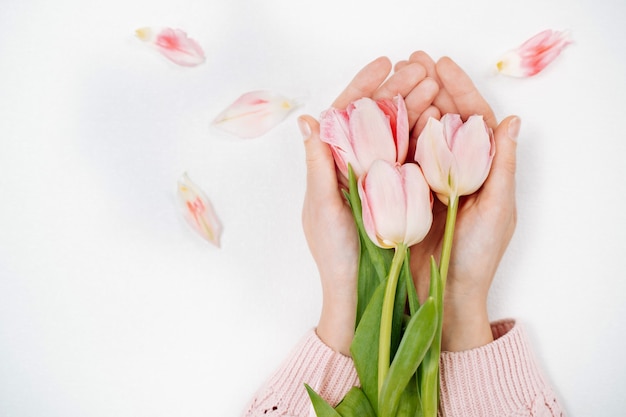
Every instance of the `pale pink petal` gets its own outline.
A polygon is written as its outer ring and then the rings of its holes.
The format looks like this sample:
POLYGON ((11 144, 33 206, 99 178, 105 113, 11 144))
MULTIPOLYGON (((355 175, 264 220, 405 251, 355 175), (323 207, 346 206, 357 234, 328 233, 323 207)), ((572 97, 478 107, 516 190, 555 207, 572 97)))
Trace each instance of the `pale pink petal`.
POLYGON ((349 135, 349 119, 346 111, 332 108, 321 113, 320 118, 320 136, 324 142, 329 143, 337 167, 346 178, 348 177, 348 165, 349 163, 357 176, 359 176, 364 172, 354 152, 349 135))
POLYGON ((211 203, 202 190, 195 185, 185 173, 178 182, 177 196, 184 216, 189 225, 205 239, 218 247, 220 246, 220 238, 222 230, 221 224, 215 212, 211 203))
POLYGON ((392 134, 396 143, 396 161, 401 164, 405 162, 408 151, 409 137, 409 133, 408 114, 405 102, 401 95, 396 95, 393 100, 385 99, 377 101, 377 103, 381 110, 386 114, 389 119, 389 123, 392 130, 392 134))
POLYGON ((194 40, 188 37, 186 33, 180 29, 164 28, 158 33, 149 28, 141 28, 136 31, 136 37, 155 46, 159 52, 171 61, 179 65, 189 67, 196 66, 205 62, 205 55, 203 50, 199 44, 194 40))
POLYGON ((384 248, 395 248, 400 243, 410 246, 423 240, 430 229, 432 222, 432 195, 423 174, 417 164, 410 163, 402 165, 382 160, 376 160, 365 175, 358 179, 358 190, 362 205, 363 220, 366 232, 371 240, 377 245, 384 248))
POLYGON ((453 170, 454 158, 448 146, 444 128, 444 124, 440 121, 431 117, 422 131, 417 141, 415 159, 420 166, 428 183, 433 191, 445 202, 442 196, 447 195, 447 196, 456 191, 450 175, 451 170, 453 170))
POLYGON ((546 30, 534 36, 515 49, 504 54, 497 64, 498 71, 503 74, 518 77, 529 77, 535 75, 541 71, 555 59, 562 51, 567 46, 572 43, 569 33, 564 31, 560 31, 546 30))
POLYGON ((478 190, 485 180, 490 170, 491 165, 495 152, 494 140, 492 132, 485 123, 482 116, 478 115, 473 115, 456 132, 457 139, 454 143, 455 145, 452 151, 455 158, 457 171, 454 175, 458 182, 457 185, 458 195, 468 195, 478 190))
POLYGON ((444 136, 446 140, 447 145, 449 149, 453 149, 455 145, 454 143, 456 136, 457 131, 463 126, 463 123, 460 114, 445 114, 440 121, 443 125, 444 129, 444 136))
POLYGON ((205 62, 205 57, 204 52, 198 43, 194 40, 188 37, 184 30, 167 28, 157 35, 155 44, 163 55, 175 63, 182 66, 195 66, 205 62))
POLYGON ((404 241, 406 233, 406 197, 402 180, 395 165, 385 160, 376 160, 365 175, 359 179, 359 192, 362 204, 364 225, 367 233, 371 240, 379 246, 386 248, 391 248, 404 241))
POLYGON ((349 105, 347 110, 350 121, 350 136, 354 151, 363 169, 367 170, 374 161, 378 159, 382 159, 388 161, 396 161, 397 153, 395 142, 388 116, 382 111, 376 102, 368 98, 362 98, 349 105))
POLYGON ((406 160, 409 144, 409 128, 408 111, 404 100, 402 96, 399 95, 394 98, 394 102, 396 105, 398 113, 397 114, 396 131, 395 131, 397 154, 397 163, 403 164, 406 160))
POLYGON ((252 91, 241 96, 216 117, 212 124, 216 127, 236 136, 243 138, 252 138, 260 136, 266 133, 286 118, 289 113, 298 106, 295 101, 270 91, 252 91))
POLYGON ((429 231, 432 224, 432 205, 433 201, 431 192, 422 171, 417 164, 412 163, 408 163, 400 166, 400 172, 404 185, 406 196, 406 233, 404 239, 404 243, 409 246, 422 241, 429 231))
POLYGON ((470 116, 466 122, 462 122, 460 115, 452 114, 445 114, 440 121, 430 118, 418 139, 416 150, 415 159, 419 164, 430 187, 444 204, 457 197, 471 194, 480 188, 489 173, 495 152, 495 145, 492 131, 485 123, 482 116, 478 115, 470 116))
POLYGON ((320 123, 320 139, 330 145, 337 166, 344 176, 348 176, 347 167, 351 165, 357 178, 363 175, 374 161, 378 159, 401 163, 405 162, 408 149, 409 128, 408 123, 408 113, 403 98, 398 95, 392 100, 387 99, 376 101, 366 97, 357 100, 349 104, 345 110, 330 109, 322 113, 320 123))

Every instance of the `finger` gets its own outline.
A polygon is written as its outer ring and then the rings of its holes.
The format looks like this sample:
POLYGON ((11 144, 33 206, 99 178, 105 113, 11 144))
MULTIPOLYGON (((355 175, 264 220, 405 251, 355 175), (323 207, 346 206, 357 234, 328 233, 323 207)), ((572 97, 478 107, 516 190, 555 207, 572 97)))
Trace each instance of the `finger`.
POLYGON ((391 70, 391 61, 386 57, 380 57, 365 66, 352 80, 346 88, 336 99, 331 106, 342 109, 345 108, 352 102, 363 97, 371 97, 388 76, 391 70))
POLYGON ((393 98, 398 95, 405 97, 426 77, 426 70, 420 65, 412 62, 396 72, 375 91, 372 96, 372 99, 376 100, 393 98))
POLYGON ((439 91, 439 86, 437 82, 431 78, 425 78, 418 84, 411 91, 405 98, 405 103, 407 108, 409 123, 409 129, 412 130, 420 116, 425 110, 431 106, 439 91))
POLYGON ((442 57, 436 64, 436 70, 442 84, 450 95, 456 106, 459 114, 465 120, 470 116, 476 114, 482 115, 485 121, 490 128, 495 128, 497 125, 497 121, 492 109, 478 91, 469 77, 454 61, 447 57, 442 57))
POLYGON ((400 60, 402 61, 398 61, 394 66, 394 72, 395 72, 399 71, 410 63, 408 60, 400 60))
POLYGON ((425 67, 430 77, 436 75, 435 66, 435 62, 426 52, 419 50, 421 51, 416 51, 411 54, 409 58, 409 62, 416 62, 420 64, 425 67))
POLYGON ((417 138, 427 124, 429 118, 431 117, 438 120, 440 119, 442 115, 440 111, 436 106, 432 105, 427 108, 420 116, 417 122, 413 131, 417 138))
POLYGON ((494 131, 494 138, 496 151, 490 172, 481 192, 481 197, 491 198, 489 197, 500 198, 503 196, 510 198, 514 198, 515 192, 515 180, 517 139, 521 123, 518 116, 509 116, 500 123, 494 131))
POLYGON ((449 113, 458 113, 455 102, 442 84, 437 73, 435 61, 424 51, 417 51, 410 55, 409 61, 412 62, 418 63, 424 67, 427 72, 427 76, 432 78, 438 82, 440 87, 439 93, 435 99, 433 104, 440 109, 442 114, 449 113))
POLYGON ((315 201, 327 201, 338 197, 337 177, 332 153, 328 145, 320 140, 319 122, 311 116, 307 115, 303 115, 298 118, 298 124, 304 140, 307 172, 307 181, 306 198, 315 201))

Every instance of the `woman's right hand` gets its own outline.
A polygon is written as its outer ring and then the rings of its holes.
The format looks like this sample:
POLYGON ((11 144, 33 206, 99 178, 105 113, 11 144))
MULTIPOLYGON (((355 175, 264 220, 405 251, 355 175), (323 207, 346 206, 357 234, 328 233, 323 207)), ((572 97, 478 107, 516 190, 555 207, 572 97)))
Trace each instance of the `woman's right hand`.
MULTIPOLYGON (((357 282, 359 251, 358 235, 351 211, 341 190, 341 184, 344 180, 336 169, 333 157, 328 145, 319 139, 319 124, 315 118, 306 115, 299 118, 298 123, 304 138, 307 166, 307 183, 302 216, 303 226, 308 245, 319 271, 323 295, 323 305, 317 332, 322 341, 335 350, 347 356, 354 333, 357 301, 357 282)), ((390 76, 391 62, 382 56, 364 67, 353 79, 331 106, 344 109, 352 102, 365 96, 377 100, 402 95, 409 109, 409 123, 411 127, 415 125, 425 109, 429 108, 438 91, 437 83, 427 77, 426 70, 418 63, 408 64, 390 76)))

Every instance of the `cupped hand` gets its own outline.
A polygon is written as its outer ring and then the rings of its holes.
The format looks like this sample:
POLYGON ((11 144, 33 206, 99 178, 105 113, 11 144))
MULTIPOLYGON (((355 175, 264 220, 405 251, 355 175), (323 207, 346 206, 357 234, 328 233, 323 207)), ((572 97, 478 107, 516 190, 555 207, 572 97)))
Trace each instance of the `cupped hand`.
MULTIPOLYGON (((307 183, 302 216, 303 226, 308 245, 318 268, 322 285, 323 303, 317 334, 328 346, 345 355, 349 355, 349 348, 353 337, 356 315, 359 248, 358 236, 351 211, 341 191, 341 174, 336 170, 334 160, 328 145, 320 140, 318 120, 306 115, 297 119, 304 138, 307 167, 307 183)), ((409 122, 412 129, 424 111, 429 108, 438 91, 437 82, 427 76, 426 70, 420 63, 408 63, 389 77, 392 67, 388 58, 382 57, 371 62, 359 72, 332 104, 336 108, 345 108, 353 101, 366 96, 376 100, 402 95, 409 109, 409 122)))
MULTIPOLYGON (((469 196, 461 197, 458 212, 444 303, 444 325, 442 339, 442 349, 456 351, 479 347, 493 340, 487 310, 487 296, 498 266, 514 232, 516 220, 515 184, 516 142, 521 120, 514 116, 508 117, 498 124, 494 112, 463 70, 449 58, 444 57, 436 63, 422 51, 413 54, 409 60, 396 65, 396 70, 401 70, 408 65, 418 63, 426 69, 428 75, 439 83, 439 92, 433 103, 434 108, 421 114, 434 114, 459 113, 464 120, 474 114, 481 114, 490 128, 494 129, 496 152, 489 176, 479 191, 469 196)), ((437 258, 440 252, 445 224, 447 207, 436 200, 433 225, 428 236, 411 250, 412 269, 420 295, 424 297, 428 290, 429 264, 428 260, 432 254, 437 258)), ((424 117, 418 120, 412 136, 416 137, 425 122, 424 117)))

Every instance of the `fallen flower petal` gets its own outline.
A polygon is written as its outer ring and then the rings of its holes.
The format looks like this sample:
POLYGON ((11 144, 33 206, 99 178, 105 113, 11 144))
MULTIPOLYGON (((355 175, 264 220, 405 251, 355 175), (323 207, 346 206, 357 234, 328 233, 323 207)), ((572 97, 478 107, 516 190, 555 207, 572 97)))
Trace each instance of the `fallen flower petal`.
POLYGON ((557 57, 565 47, 572 43, 568 32, 547 30, 536 35, 517 48, 506 53, 502 57, 496 64, 498 72, 507 75, 517 77, 529 77, 535 75, 541 71, 557 57))
POLYGON ((191 67, 201 64, 205 61, 204 51, 196 41, 188 37, 186 33, 179 29, 165 28, 155 34, 154 30, 150 28, 142 28, 135 31, 138 38, 155 46, 162 55, 178 65, 191 67))
POLYGON ((203 192, 192 182, 185 172, 178 182, 178 188, 177 193, 179 202, 183 211, 183 214, 187 222, 204 238, 216 246, 220 248, 220 238, 222 230, 221 224, 210 202, 203 192))
POLYGON ((270 91, 253 91, 242 95, 216 117, 212 124, 224 131, 242 138, 252 138, 260 136, 266 133, 286 118, 289 113, 298 106, 296 101, 270 91))

